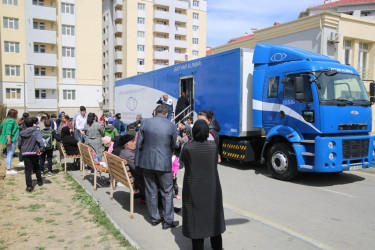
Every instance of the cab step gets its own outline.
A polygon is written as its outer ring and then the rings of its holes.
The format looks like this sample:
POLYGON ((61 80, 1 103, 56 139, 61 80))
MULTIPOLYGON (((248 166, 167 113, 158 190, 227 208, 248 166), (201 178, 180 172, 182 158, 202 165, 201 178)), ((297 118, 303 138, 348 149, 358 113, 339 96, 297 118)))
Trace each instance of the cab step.
POLYGON ((308 152, 302 152, 301 154, 304 156, 309 156, 313 157, 316 155, 314 153, 308 152))
POLYGON ((309 169, 313 169, 313 166, 311 165, 300 165, 300 168, 309 169))
POLYGON ((315 142, 315 140, 301 140, 300 143, 305 144, 314 144, 315 142))

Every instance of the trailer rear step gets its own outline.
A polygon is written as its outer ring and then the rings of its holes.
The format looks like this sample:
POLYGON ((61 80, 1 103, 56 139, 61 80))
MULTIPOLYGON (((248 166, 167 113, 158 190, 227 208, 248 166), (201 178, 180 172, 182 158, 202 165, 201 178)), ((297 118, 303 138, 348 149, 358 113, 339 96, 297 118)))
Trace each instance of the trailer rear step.
POLYGON ((313 169, 313 166, 311 165, 300 165, 300 168, 309 169, 313 169))
POLYGON ((300 143, 305 144, 314 144, 315 142, 315 140, 301 140, 300 143))
POLYGON ((302 152, 301 154, 304 156, 309 156, 313 157, 316 155, 314 153, 308 152, 302 152))

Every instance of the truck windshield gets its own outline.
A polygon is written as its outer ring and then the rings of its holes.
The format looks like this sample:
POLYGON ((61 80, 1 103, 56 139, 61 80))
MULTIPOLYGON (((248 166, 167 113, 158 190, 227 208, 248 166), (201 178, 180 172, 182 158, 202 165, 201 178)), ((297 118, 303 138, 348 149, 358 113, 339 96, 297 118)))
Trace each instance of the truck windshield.
POLYGON ((321 72, 314 73, 319 77, 316 82, 318 89, 319 94, 319 98, 322 104, 331 105, 341 104, 354 105, 370 105, 370 104, 366 90, 361 80, 358 75, 339 73, 330 76, 325 74, 321 72), (319 76, 320 73, 322 74, 319 76))

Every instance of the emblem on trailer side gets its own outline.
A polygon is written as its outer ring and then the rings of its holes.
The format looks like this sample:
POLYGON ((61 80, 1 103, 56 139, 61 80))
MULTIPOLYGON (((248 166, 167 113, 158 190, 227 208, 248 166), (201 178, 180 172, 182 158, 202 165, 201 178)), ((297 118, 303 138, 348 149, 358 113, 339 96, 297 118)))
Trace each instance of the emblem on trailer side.
POLYGON ((132 111, 134 111, 136 109, 137 105, 137 100, 135 98, 131 97, 127 100, 126 104, 127 108, 132 111))
POLYGON ((275 62, 279 62, 285 59, 287 56, 285 53, 275 53, 275 54, 271 56, 270 60, 275 62))
POLYGON ((352 113, 350 114, 354 115, 358 115, 360 113, 358 111, 354 110, 350 112, 352 113))

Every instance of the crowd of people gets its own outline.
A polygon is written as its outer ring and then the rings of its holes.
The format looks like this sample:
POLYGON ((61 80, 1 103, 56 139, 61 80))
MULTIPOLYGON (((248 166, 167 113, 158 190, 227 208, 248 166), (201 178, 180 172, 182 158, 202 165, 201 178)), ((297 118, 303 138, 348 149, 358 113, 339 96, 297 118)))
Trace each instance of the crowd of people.
MULTIPOLYGON (((100 164, 103 160, 103 152, 107 151, 128 161, 135 185, 139 192, 140 203, 146 203, 151 219, 151 225, 155 226, 161 223, 164 230, 178 226, 179 222, 174 219, 175 208, 173 204, 173 198, 180 199, 177 182, 178 169, 185 168, 185 173, 183 182, 182 203, 182 234, 192 240, 193 249, 203 249, 204 238, 210 238, 212 249, 222 249, 222 240, 221 235, 225 230, 225 224, 221 186, 218 173, 217 164, 221 161, 218 149, 220 125, 215 119, 212 111, 201 110, 198 114, 197 120, 193 125, 192 118, 188 117, 186 121, 179 119, 177 125, 171 121, 171 108, 163 102, 168 102, 168 96, 164 95, 159 101, 152 118, 143 119, 141 115, 136 116, 136 121, 130 124, 124 124, 121 120, 121 114, 111 115, 104 115, 99 118, 93 113, 86 114, 86 108, 81 106, 79 111, 71 118, 63 112, 58 115, 40 114, 36 117, 29 117, 27 113, 23 114, 21 119, 17 122, 18 112, 12 108, 1 125, 1 134, 0 143, 6 146, 7 160, 7 174, 17 174, 16 170, 11 167, 11 162, 17 143, 20 150, 20 162, 24 161, 27 191, 32 192, 32 173, 36 174, 38 186, 43 185, 44 164, 47 158, 47 175, 52 176, 52 160, 55 141, 61 141, 68 155, 79 155, 78 141, 93 147, 95 160, 100 164)), ((185 108, 179 106, 180 112, 185 108)))

